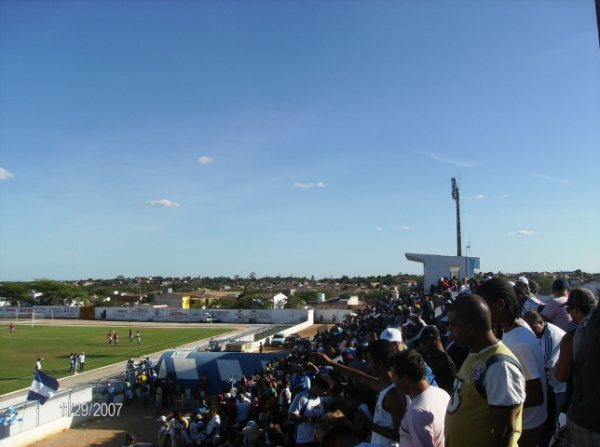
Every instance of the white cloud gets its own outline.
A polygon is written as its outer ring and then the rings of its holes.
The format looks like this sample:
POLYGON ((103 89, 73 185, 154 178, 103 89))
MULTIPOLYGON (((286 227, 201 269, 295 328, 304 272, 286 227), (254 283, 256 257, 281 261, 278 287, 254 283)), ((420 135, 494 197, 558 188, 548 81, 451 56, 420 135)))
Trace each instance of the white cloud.
POLYGON ((471 197, 468 198, 468 200, 482 200, 486 198, 487 197, 483 194, 478 194, 478 195, 471 197))
POLYGON ((398 229, 399 230, 404 231, 408 231, 412 228, 409 226, 405 225, 401 225, 397 227, 398 229))
POLYGON ((422 151, 421 153, 426 156, 436 161, 461 167, 467 168, 471 167, 475 165, 475 163, 463 161, 461 160, 448 158, 426 151, 422 151))
POLYGON ((212 157, 208 156, 201 156, 197 158, 199 164, 204 165, 208 165, 213 163, 214 161, 214 159, 212 157))
POLYGON ((2 167, 0 167, 0 181, 2 180, 6 180, 16 177, 14 176, 16 175, 2 167))
POLYGON ((522 229, 514 231, 511 232, 508 232, 507 235, 512 236, 531 236, 535 234, 535 232, 530 230, 522 229))
POLYGON ((176 202, 166 199, 162 199, 158 200, 153 200, 145 202, 146 206, 153 206, 167 208, 178 208, 180 207, 180 203, 176 202))
POLYGON ((324 182, 320 181, 316 182, 311 182, 305 183, 301 182, 297 182, 292 185, 292 188, 299 189, 306 189, 321 188, 325 188, 326 186, 324 182))
POLYGON ((530 176, 532 177, 541 179, 546 180, 564 185, 569 185, 570 181, 567 179, 563 179, 546 175, 545 174, 535 173, 531 173, 530 176))

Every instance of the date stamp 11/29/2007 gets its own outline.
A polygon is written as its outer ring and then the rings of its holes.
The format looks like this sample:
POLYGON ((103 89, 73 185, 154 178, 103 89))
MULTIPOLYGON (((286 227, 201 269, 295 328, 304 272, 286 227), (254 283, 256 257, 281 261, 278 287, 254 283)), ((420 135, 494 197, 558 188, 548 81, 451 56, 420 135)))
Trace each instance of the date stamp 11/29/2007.
POLYGON ((62 417, 118 417, 124 404, 120 403, 92 402, 72 402, 70 403, 63 403, 60 407, 62 417))

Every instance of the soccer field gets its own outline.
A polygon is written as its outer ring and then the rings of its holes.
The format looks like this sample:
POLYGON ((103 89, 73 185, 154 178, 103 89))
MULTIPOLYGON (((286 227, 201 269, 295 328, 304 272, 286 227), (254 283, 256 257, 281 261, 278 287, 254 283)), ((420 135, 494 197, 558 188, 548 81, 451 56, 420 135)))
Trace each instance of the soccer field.
POLYGON ((13 335, 9 335, 8 327, 3 327, 0 336, 0 395, 15 390, 30 387, 33 378, 35 362, 38 357, 43 357, 42 370, 56 379, 71 375, 69 357, 72 352, 86 352, 85 371, 143 356, 163 350, 230 332, 232 329, 214 328, 159 328, 133 327, 134 340, 130 343, 128 327, 116 327, 120 340, 119 345, 107 343, 108 326, 34 326, 19 326, 13 335), (143 342, 138 344, 134 334, 138 328, 143 342))

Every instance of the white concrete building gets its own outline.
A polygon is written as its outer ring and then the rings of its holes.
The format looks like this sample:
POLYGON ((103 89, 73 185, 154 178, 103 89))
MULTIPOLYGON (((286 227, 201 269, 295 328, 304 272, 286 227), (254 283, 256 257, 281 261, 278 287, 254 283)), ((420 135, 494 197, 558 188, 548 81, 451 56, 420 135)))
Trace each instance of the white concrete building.
POLYGON ((424 270, 424 287, 426 291, 433 285, 437 286, 438 282, 441 277, 446 277, 450 278, 454 277, 461 279, 465 277, 473 278, 475 269, 480 269, 480 261, 479 257, 450 256, 427 254, 405 253, 406 258, 410 261, 419 262, 423 264, 424 270))

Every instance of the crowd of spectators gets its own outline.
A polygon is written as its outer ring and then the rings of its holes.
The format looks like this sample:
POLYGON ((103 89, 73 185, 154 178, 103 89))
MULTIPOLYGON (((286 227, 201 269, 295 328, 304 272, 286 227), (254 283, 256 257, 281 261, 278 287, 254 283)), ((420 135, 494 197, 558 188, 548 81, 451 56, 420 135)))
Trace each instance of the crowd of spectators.
POLYGON ((570 437, 577 446, 600 445, 600 381, 596 380, 600 364, 600 316, 593 293, 586 289, 571 289, 562 278, 553 283, 553 298, 545 303, 536 296, 536 285, 522 276, 513 283, 496 277, 484 281, 443 279, 425 295, 422 285, 414 285, 408 294, 382 298, 373 305, 355 312, 266 365, 264 369, 227 386, 219 395, 205 396, 207 377, 203 373, 195 389, 179 389, 175 377, 158 378, 149 359, 136 366, 133 362, 127 367, 126 400, 141 400, 145 407, 155 407, 158 428, 157 443, 158 447, 221 446, 373 447, 410 446, 546 446, 570 437), (566 421, 559 418, 560 413, 567 413, 566 421))

